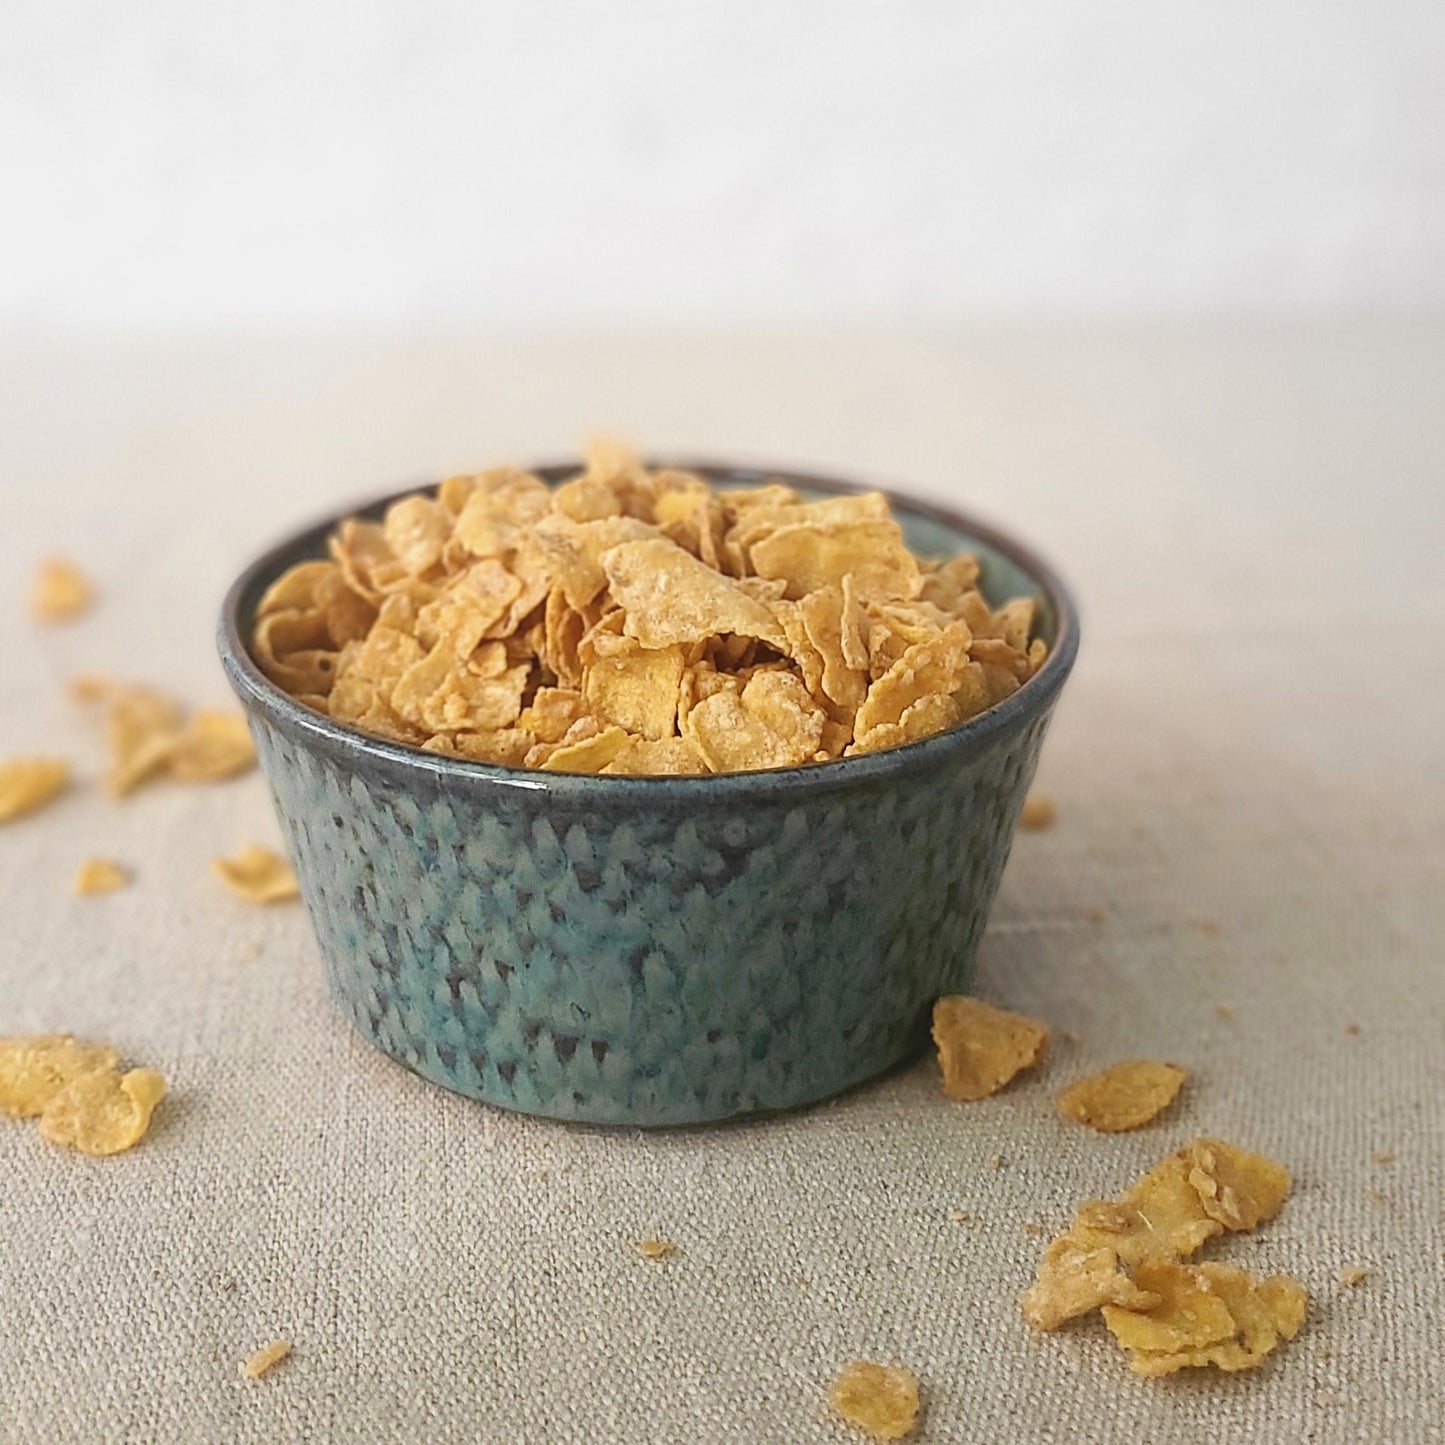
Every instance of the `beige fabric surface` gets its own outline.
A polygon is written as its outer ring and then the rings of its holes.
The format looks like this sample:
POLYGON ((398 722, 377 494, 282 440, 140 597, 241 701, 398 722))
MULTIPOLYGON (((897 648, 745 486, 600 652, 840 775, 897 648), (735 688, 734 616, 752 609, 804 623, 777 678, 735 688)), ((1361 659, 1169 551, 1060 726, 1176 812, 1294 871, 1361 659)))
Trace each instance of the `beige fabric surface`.
POLYGON ((956 336, 609 340, 340 337, 4 340, 0 358, 0 754, 55 750, 75 759, 84 783, 47 812, 0 831, 0 1034, 62 1029, 113 1041, 173 1085, 144 1146, 111 1161, 71 1156, 0 1120, 0 1441, 842 1442, 861 1438, 826 1416, 826 1385, 853 1356, 907 1364, 923 1381, 922 1441, 1440 1441, 1445 1059, 1445 436, 1445 325, 1305 323, 956 336), (981 993, 1049 1022, 1056 1042, 1043 1073, 977 1105, 947 1103, 929 1060, 823 1108, 766 1122, 650 1136, 571 1129, 496 1113, 427 1086, 359 1041, 330 1009, 301 907, 254 908, 224 894, 206 872, 212 855, 278 836, 259 775, 208 788, 155 787, 118 806, 98 792, 99 737, 62 693, 76 671, 114 670, 213 704, 227 700, 209 636, 224 583, 265 541, 344 501, 466 465, 564 452, 601 423, 667 448, 837 467, 971 505, 1036 540, 1077 588, 1086 641, 1046 750, 1039 784, 1058 800, 1056 827, 1019 838, 982 951, 981 993), (1305 1332, 1255 1375, 1139 1380, 1098 1324, 1033 1337, 1013 1304, 1050 1232, 1083 1196, 1118 1190, 1166 1151, 1204 1131, 1269 1151, 1295 1171, 1297 1188, 1276 1224, 1211 1248, 1210 1257, 1298 1274, 1313 1297, 1305 1332), (1101 1137, 1058 1118, 1051 1095, 1086 1069, 1130 1055, 1176 1059, 1194 1072, 1179 1107, 1143 1132, 1101 1137), (98 579, 100 607, 74 626, 39 630, 22 613, 31 565, 52 549, 72 555, 98 579), (110 898, 71 897, 73 871, 91 853, 133 866, 135 886, 110 898), (295 1354, 261 1383, 238 1379, 239 1362, 277 1335, 295 1354), (680 1247, 665 1263, 641 1260, 634 1242, 657 1233, 680 1247), (1371 1274, 1350 1291, 1336 1273, 1358 1263, 1371 1274))

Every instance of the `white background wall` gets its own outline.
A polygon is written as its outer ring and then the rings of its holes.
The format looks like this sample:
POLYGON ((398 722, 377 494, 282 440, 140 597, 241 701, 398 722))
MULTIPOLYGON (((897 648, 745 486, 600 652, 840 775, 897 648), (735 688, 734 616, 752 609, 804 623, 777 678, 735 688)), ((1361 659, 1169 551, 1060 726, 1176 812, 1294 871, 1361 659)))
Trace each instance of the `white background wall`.
POLYGON ((0 20, 0 320, 23 325, 476 318, 527 324, 923 323, 1010 313, 1404 307, 1445 304, 1445 5, 1439 0, 1094 0, 875 0, 666 0, 299 3, 295 0, 4 0, 0 20))

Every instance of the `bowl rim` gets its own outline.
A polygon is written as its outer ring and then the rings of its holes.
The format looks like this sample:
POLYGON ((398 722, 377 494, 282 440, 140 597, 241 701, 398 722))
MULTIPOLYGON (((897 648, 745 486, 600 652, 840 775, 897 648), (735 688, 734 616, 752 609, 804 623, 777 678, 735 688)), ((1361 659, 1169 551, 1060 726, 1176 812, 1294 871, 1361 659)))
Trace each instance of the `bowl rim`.
MULTIPOLYGON (((1032 580, 1056 619, 1056 639, 1040 671, 1009 697, 962 724, 916 742, 863 755, 801 766, 733 773, 644 776, 554 772, 488 763, 424 750, 371 735, 304 706, 263 675, 242 637, 241 604, 261 579, 277 576, 295 551, 319 545, 344 518, 379 513, 396 500, 436 486, 436 482, 422 482, 340 510, 288 534, 247 565, 227 590, 219 618, 217 646, 225 673, 247 712, 256 711, 285 733, 302 735, 307 744, 354 755, 394 769, 555 796, 623 801, 631 794, 655 803, 663 794, 682 794, 684 800, 719 793, 755 796, 828 791, 937 770, 950 761, 982 754, 1000 738, 1048 713, 1074 664, 1079 646, 1079 617, 1072 597, 1056 573, 1032 548, 972 514, 916 497, 896 487, 779 467, 668 456, 644 458, 648 470, 667 468, 691 471, 714 485, 764 485, 772 481, 838 495, 880 490, 894 507, 962 532, 1004 556, 1032 580)), ((550 485, 574 476, 584 467, 581 459, 528 467, 550 485)))

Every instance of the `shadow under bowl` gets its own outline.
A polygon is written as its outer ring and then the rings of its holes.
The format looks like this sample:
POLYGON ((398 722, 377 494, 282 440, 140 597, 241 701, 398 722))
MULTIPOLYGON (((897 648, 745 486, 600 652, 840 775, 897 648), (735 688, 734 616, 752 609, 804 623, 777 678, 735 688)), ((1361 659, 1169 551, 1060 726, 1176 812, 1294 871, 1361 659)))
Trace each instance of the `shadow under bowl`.
MULTIPOLYGON (((923 1047, 935 997, 965 991, 1046 729, 1078 648, 1077 614, 1053 572, 1022 546, 963 515, 890 494, 910 546, 926 556, 974 551, 990 602, 1035 594, 1050 655, 1038 674, 1007 700, 958 728, 902 748, 798 769, 695 777, 640 778, 559 774, 489 765, 420 751, 372 737, 300 705, 263 676, 247 650, 255 608, 266 587, 292 564, 322 555, 335 517, 273 548, 240 575, 224 602, 218 650, 248 717, 337 1004, 356 1028, 386 1054, 439 1085, 504 1109, 591 1124, 670 1127, 816 1103, 890 1069, 923 1047)), ((679 462, 716 485, 736 487, 781 480, 812 497, 859 490, 848 484, 791 472, 679 462)), ((548 482, 576 474, 576 464, 539 469, 548 482)), ((379 514, 392 497, 360 512, 379 514)))

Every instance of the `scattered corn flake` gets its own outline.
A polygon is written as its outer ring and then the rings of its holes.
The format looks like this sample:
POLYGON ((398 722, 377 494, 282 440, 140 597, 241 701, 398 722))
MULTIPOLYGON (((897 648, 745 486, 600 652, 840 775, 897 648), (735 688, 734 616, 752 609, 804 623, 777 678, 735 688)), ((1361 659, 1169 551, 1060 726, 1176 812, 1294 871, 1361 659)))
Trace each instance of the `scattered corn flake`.
POLYGON ((1273 1161, 1218 1140, 1198 1139, 1171 1155, 1144 1176, 1119 1199, 1089 1201, 1079 1207, 1072 1227, 1047 1247, 1035 1283, 1020 1296, 1021 1311, 1033 1327, 1048 1331, 1105 1303, 1139 1311, 1151 1308, 1159 1296, 1147 1282, 1146 1266, 1169 1263, 1192 1256, 1206 1240, 1228 1229, 1244 1229, 1274 1216, 1289 1189, 1289 1174, 1273 1161), (1230 1202, 1227 1210, 1220 1206, 1226 1191, 1230 1202))
POLYGON ((1104 1304, 1146 1307, 1158 1298, 1134 1284, 1123 1268, 1117 1251, 1107 1245, 1090 1248, 1067 1234, 1049 1245, 1040 1264, 1037 1282, 1020 1296, 1020 1306, 1028 1324, 1041 1331, 1049 1331, 1104 1304))
POLYGON ((1229 1373, 1255 1367, 1282 1342, 1293 1338, 1302 1327, 1307 1309, 1307 1292, 1297 1281, 1280 1275, 1260 1282, 1245 1271, 1212 1262, 1190 1267, 1176 1262, 1157 1262, 1141 1267, 1135 1275, 1158 1300, 1142 1310, 1106 1304, 1101 1310, 1108 1328, 1130 1353, 1132 1370, 1146 1376, 1162 1376, 1185 1368, 1213 1366, 1229 1373))
POLYGON ((28 757, 0 760, 0 824, 7 823, 39 809, 57 797, 67 787, 71 771, 65 761, 51 758, 28 757))
POLYGON ((965 1211, 955 1209, 950 1211, 948 1217, 950 1222, 967 1224, 972 1222, 972 1217, 965 1211))
POLYGON ((93 603, 94 591, 88 578, 73 562, 57 557, 45 560, 37 570, 32 586, 30 601, 31 616, 43 622, 70 620, 87 612, 93 603))
POLYGON ((996 1153, 990 1157, 989 1164, 989 1168, 996 1172, 1002 1170, 1004 1166, 1004 1156, 1000 1153, 996 1153))
POLYGON ((1344 1268, 1339 1273, 1338 1277, 1341 1284, 1346 1287, 1351 1288, 1356 1287, 1366 1279, 1370 1272, 1368 1267, 1356 1265, 1344 1268))
POLYGON ((1102 1306, 1102 1316, 1120 1344, 1130 1351, 1173 1352, 1210 1345, 1234 1336, 1236 1323, 1223 1299, 1212 1290, 1202 1270, 1172 1261, 1144 1261, 1133 1272, 1133 1282, 1143 1290, 1156 1296, 1156 1303, 1138 1310, 1111 1304, 1102 1306))
POLYGON ((46 1105, 38 1123, 40 1134, 50 1142, 96 1156, 108 1156, 129 1150, 146 1134, 155 1107, 165 1094, 165 1082, 158 1073, 141 1067, 122 1074, 112 1067, 81 1075, 64 1086, 46 1105))
POLYGON ((637 1245, 638 1252, 647 1260, 661 1260, 669 1258, 677 1252, 677 1246, 670 1241, 661 1238, 649 1237, 639 1241, 637 1245))
POLYGON ((1057 1101, 1060 1112, 1066 1117, 1102 1132, 1118 1132, 1138 1128, 1150 1122, 1172 1103, 1188 1076, 1187 1071, 1173 1064, 1138 1060, 1117 1063, 1072 1084, 1060 1092, 1057 1101))
POLYGON ((285 858, 271 850, 254 844, 247 844, 231 857, 212 860, 212 871, 232 892, 249 901, 266 904, 290 900, 299 896, 299 883, 293 870, 285 858))
POLYGON ((1011 1013, 966 996, 947 996, 936 1001, 932 1017, 932 1032, 942 1070, 944 1093, 951 1099, 974 1102, 998 1091, 1020 1071, 1039 1062, 1047 1046, 1048 1028, 1022 1015, 1011 1013))
POLYGON ((72 693, 78 700, 102 702, 106 708, 106 738, 112 760, 106 784, 114 797, 124 797, 168 767, 181 733, 181 711, 173 700, 143 686, 96 678, 78 678, 72 685, 72 693))
POLYGON ((248 1380, 256 1380, 266 1375, 291 1354, 293 1347, 290 1341, 277 1338, 259 1350, 243 1362, 240 1368, 242 1378, 248 1380))
POLYGON ((904 1368, 857 1360, 846 1365, 831 1386, 828 1397, 831 1407, 845 1421, 878 1442, 902 1441, 915 1429, 920 1406, 918 1379, 904 1368))
POLYGON ((74 883, 74 892, 79 895, 103 894, 121 890, 129 883, 128 871, 113 860, 93 858, 83 861, 74 883))
POLYGON ((1274 1217, 1291 1189, 1291 1176, 1283 1166, 1265 1157, 1215 1139, 1198 1139, 1181 1152, 1189 1167, 1189 1182, 1197 1194, 1207 1214, 1232 1231, 1249 1230, 1274 1217))
POLYGON ((0 1039, 0 1111, 14 1118, 27 1118, 40 1115, 52 1099, 77 1078, 89 1073, 114 1069, 119 1059, 117 1051, 107 1046, 90 1044, 67 1035, 47 1035, 34 1037, 0 1039))
POLYGON ((1394 1163, 1397 1158, 1397 1153, 1393 1150, 1384 1150, 1375 1152, 1372 1157, 1374 1163, 1382 1165, 1388 1165, 1394 1163))
POLYGON ((1042 830, 1052 826, 1056 817, 1056 809, 1053 799, 1044 794, 1031 793, 1026 797, 1019 816, 1019 826, 1027 830, 1042 830))
POLYGON ((194 716, 173 747, 169 763, 170 775, 179 782, 190 783, 217 781, 234 776, 255 766, 257 757, 246 719, 242 714, 222 711, 201 711, 194 716))

